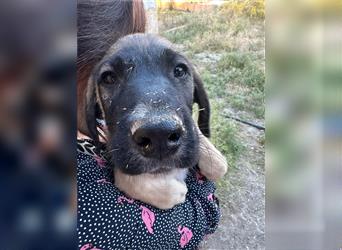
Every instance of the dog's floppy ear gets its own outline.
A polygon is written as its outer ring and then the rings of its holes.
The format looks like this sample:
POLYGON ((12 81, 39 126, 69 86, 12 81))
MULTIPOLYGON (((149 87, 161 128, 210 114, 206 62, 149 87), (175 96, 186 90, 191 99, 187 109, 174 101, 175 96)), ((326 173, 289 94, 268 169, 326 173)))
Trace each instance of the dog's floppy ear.
POLYGON ((86 98, 84 107, 85 109, 85 118, 86 124, 90 138, 94 140, 94 145, 97 146, 100 144, 99 139, 99 135, 97 129, 97 120, 96 122, 97 114, 97 102, 95 85, 93 81, 93 77, 90 77, 87 88, 86 93, 86 98))
POLYGON ((194 76, 193 74, 194 82, 194 97, 193 101, 198 104, 199 109, 198 124, 199 128, 204 136, 209 137, 210 137, 210 106, 208 97, 203 85, 203 83, 199 76, 199 75, 194 69, 194 76))

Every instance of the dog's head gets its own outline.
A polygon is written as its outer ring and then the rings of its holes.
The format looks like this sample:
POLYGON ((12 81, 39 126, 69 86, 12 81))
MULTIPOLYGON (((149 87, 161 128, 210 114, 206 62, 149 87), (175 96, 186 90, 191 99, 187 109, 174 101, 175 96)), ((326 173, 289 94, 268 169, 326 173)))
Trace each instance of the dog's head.
POLYGON ((107 154, 113 164, 127 174, 154 173, 164 172, 176 168, 187 168, 195 165, 198 160, 198 132, 192 118, 192 107, 194 102, 198 102, 200 111, 198 123, 203 134, 209 137, 209 102, 200 79, 191 63, 182 55, 176 51, 168 41, 157 36, 144 34, 134 34, 122 38, 116 42, 99 64, 95 68, 89 80, 87 93, 86 110, 87 127, 90 135, 97 142, 98 136, 96 120, 99 110, 102 114, 108 127, 107 154))

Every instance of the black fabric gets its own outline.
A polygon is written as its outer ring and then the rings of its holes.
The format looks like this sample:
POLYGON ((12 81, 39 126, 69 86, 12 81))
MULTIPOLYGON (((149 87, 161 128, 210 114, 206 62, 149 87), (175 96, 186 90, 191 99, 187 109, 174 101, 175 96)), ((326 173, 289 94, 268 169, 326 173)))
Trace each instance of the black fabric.
POLYGON ((209 181, 196 170, 190 172, 186 180, 188 191, 185 202, 169 210, 161 210, 136 200, 131 199, 125 195, 113 185, 113 173, 111 168, 107 166, 106 161, 99 156, 87 153, 83 150, 77 153, 78 211, 78 220, 77 225, 79 244, 79 249, 85 250, 106 249, 196 249, 205 235, 213 233, 217 228, 220 216, 220 212, 217 199, 214 195, 215 189, 214 183, 209 181))

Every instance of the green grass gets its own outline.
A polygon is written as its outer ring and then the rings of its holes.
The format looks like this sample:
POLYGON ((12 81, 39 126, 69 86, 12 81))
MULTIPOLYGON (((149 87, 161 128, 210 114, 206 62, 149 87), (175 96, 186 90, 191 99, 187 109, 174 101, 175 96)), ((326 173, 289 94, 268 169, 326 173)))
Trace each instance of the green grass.
POLYGON ((224 104, 214 100, 211 102, 212 112, 211 126, 212 136, 212 141, 217 148, 225 155, 230 166, 234 167, 237 159, 243 149, 243 146, 236 135, 237 135, 237 128, 235 123, 231 120, 227 118, 223 115, 222 111, 224 107, 224 104))
POLYGON ((237 136, 238 132, 236 123, 224 116, 226 108, 243 114, 243 118, 249 120, 264 118, 264 88, 265 80, 264 67, 265 63, 264 46, 264 20, 246 15, 235 15, 230 7, 225 7, 203 12, 164 11, 159 13, 160 33, 172 42, 179 45, 183 51, 197 67, 209 96, 212 110, 211 125, 213 142, 226 156, 230 166, 234 167, 237 159, 244 147, 237 136), (174 30, 169 30, 176 27, 182 27, 174 30))

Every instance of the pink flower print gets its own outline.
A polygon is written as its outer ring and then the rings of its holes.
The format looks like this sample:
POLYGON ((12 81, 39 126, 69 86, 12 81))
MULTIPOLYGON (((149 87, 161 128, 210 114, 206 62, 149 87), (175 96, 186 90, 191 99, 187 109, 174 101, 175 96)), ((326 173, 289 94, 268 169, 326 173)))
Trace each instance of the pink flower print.
POLYGON ((101 249, 93 247, 94 246, 90 243, 84 245, 79 249, 82 250, 101 250, 101 249))
POLYGON ((205 178, 200 172, 196 172, 196 180, 201 184, 204 182, 205 178))
POLYGON ((142 214, 141 212, 142 219, 149 233, 153 234, 153 225, 155 221, 155 214, 150 210, 144 206, 141 205, 140 207, 142 210, 142 214))
POLYGON ((117 198, 117 202, 121 204, 123 204, 123 201, 127 201, 126 202, 131 204, 135 201, 132 199, 128 199, 128 198, 124 196, 120 196, 117 198))
POLYGON ((102 168, 106 167, 106 161, 102 158, 98 156, 94 156, 95 160, 96 160, 97 164, 100 168, 102 168))
POLYGON ((210 201, 214 201, 214 198, 212 193, 210 193, 207 197, 208 200, 210 201))
POLYGON ((109 184, 111 183, 104 178, 102 179, 97 180, 97 183, 104 183, 109 184))
POLYGON ((181 248, 185 248, 184 247, 191 239, 193 235, 192 231, 188 228, 184 226, 183 229, 181 225, 179 225, 178 228, 178 232, 181 234, 180 243, 181 248))

